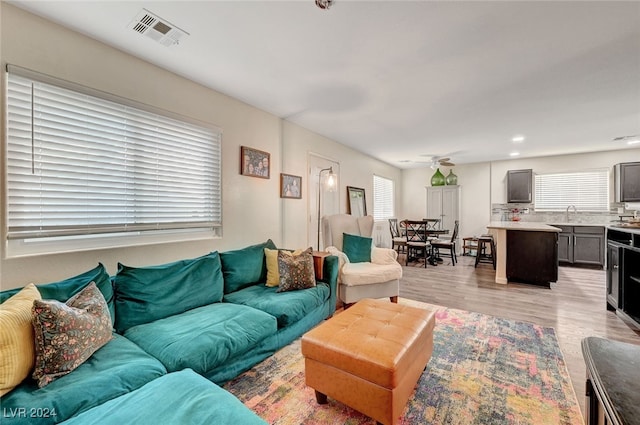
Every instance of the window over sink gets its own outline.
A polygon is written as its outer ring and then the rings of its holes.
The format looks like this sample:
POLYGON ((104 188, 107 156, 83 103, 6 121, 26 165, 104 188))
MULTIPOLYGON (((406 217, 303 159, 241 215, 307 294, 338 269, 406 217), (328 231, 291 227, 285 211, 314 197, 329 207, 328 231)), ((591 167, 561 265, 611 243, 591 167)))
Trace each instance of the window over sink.
POLYGON ((559 173, 535 174, 535 190, 534 207, 536 211, 565 211, 569 206, 573 206, 580 212, 604 212, 609 211, 609 169, 604 169, 559 173))

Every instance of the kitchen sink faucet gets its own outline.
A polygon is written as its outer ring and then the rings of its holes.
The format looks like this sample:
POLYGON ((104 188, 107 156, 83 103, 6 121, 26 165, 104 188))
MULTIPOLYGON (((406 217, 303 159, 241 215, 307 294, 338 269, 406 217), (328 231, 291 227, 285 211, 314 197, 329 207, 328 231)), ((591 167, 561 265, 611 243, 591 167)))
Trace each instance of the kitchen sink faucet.
POLYGON ((566 209, 566 222, 568 223, 570 222, 569 217, 569 212, 570 208, 573 208, 574 214, 574 216, 577 216, 577 208, 574 206, 576 205, 569 205, 566 209))

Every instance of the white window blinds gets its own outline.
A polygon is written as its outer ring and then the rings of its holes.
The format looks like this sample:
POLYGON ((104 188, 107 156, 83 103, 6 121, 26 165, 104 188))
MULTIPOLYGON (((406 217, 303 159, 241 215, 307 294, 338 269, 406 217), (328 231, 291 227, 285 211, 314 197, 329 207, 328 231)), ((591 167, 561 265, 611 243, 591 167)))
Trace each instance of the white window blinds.
POLYGON ((392 180, 382 177, 374 175, 373 178, 373 199, 374 213, 373 211, 374 220, 385 220, 394 217, 394 183, 392 180))
POLYGON ((567 207, 572 205, 576 207, 578 211, 609 211, 609 169, 567 173, 541 174, 535 174, 535 209, 539 211, 564 211, 567 207))
POLYGON ((23 239, 62 236, 193 228, 215 229, 221 225, 221 132, 216 128, 199 125, 139 107, 132 102, 69 83, 56 80, 21 68, 9 66, 7 80, 7 218, 9 239, 23 239))

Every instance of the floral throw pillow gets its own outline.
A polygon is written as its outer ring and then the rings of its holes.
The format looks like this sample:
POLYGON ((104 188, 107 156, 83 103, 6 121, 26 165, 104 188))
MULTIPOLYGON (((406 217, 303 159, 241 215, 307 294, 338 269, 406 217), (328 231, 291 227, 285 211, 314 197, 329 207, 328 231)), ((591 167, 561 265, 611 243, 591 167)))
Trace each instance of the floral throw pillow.
POLYGON ((316 286, 314 267, 313 262, 312 249, 311 247, 297 255, 293 254, 280 252, 278 254, 278 268, 280 276, 279 287, 277 292, 283 292, 310 288, 316 286))
POLYGON ((35 368, 32 376, 41 388, 58 378, 71 372, 85 361, 96 351, 112 339, 112 323, 108 307, 102 294, 93 281, 81 291, 64 303, 53 300, 35 300, 32 309, 32 320, 35 337, 35 347, 36 355, 35 368))

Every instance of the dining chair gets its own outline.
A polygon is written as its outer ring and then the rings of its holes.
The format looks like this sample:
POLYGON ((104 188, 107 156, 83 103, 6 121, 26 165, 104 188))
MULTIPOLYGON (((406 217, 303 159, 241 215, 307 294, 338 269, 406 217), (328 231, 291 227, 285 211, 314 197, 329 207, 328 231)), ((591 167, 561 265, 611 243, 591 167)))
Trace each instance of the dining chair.
POLYGON ((406 245, 407 251, 406 255, 405 266, 412 260, 422 258, 424 261, 424 267, 426 267, 429 256, 430 243, 429 242, 427 236, 426 226, 424 221, 405 220, 406 231, 406 245))
POLYGON ((425 223, 427 229, 430 230, 436 230, 440 229, 441 225, 441 219, 437 218, 422 218, 425 223))
POLYGON ((392 239, 392 249, 396 250, 399 253, 405 253, 407 244, 406 238, 403 232, 399 226, 397 218, 389 219, 389 226, 392 239))
POLYGON ((452 232, 450 240, 439 239, 431 240, 430 243, 435 252, 434 256, 439 257, 440 249, 448 250, 452 261, 452 265, 455 266, 457 262, 456 247, 456 240, 458 236, 459 228, 459 222, 460 221, 456 220, 454 226, 453 232, 452 232))

